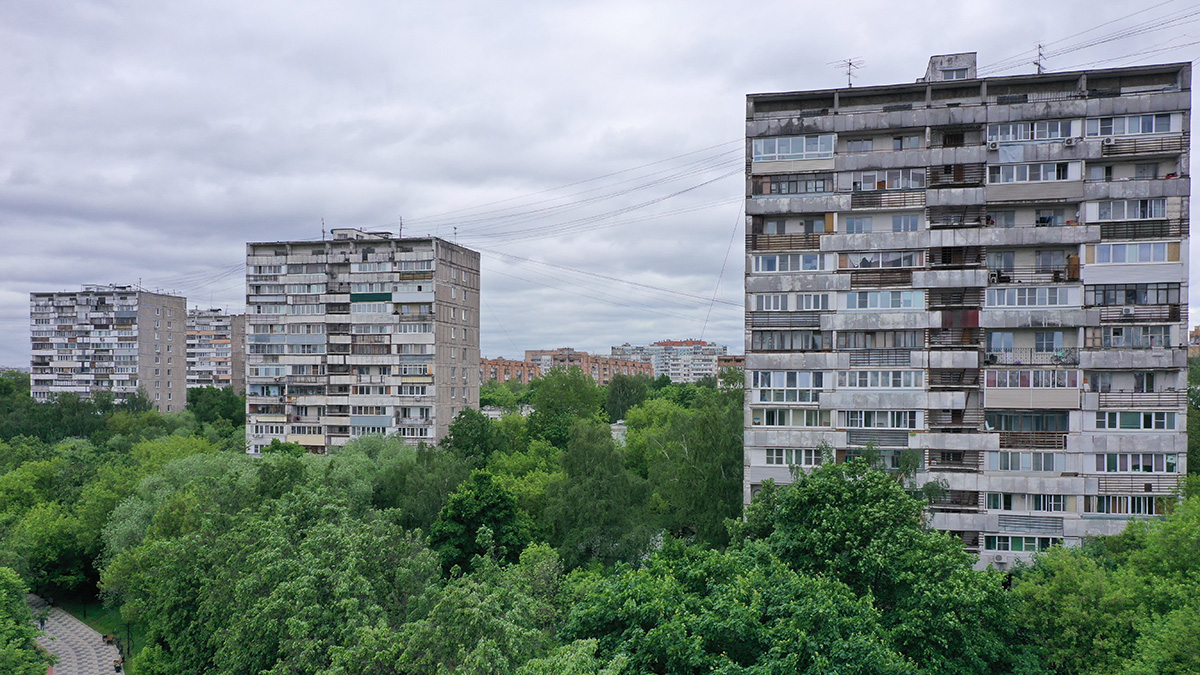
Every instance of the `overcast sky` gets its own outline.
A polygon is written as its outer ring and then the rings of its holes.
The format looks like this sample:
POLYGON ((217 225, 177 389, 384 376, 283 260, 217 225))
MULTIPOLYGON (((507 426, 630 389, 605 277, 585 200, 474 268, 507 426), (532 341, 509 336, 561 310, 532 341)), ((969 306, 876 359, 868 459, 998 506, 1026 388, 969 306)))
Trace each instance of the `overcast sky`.
POLYGON ((611 345, 703 336, 742 352, 743 183, 745 94, 843 86, 847 78, 830 61, 861 58, 855 85, 905 83, 923 75, 929 54, 977 51, 981 67, 1029 52, 1023 66, 991 74, 1029 73, 1039 39, 1049 53, 1171 15, 1185 20, 1046 59, 1048 70, 1190 60, 1198 57, 1200 3, 1068 1, 752 2, 374 2, 31 2, 0 0, 0 226, 4 234, 0 273, 0 365, 29 366, 28 293, 76 289, 83 283, 134 284, 186 294, 190 305, 243 311, 245 241, 321 238, 322 226, 402 230, 407 235, 435 234, 482 251, 482 350, 485 356, 520 356, 524 349, 563 346, 606 352, 611 345))

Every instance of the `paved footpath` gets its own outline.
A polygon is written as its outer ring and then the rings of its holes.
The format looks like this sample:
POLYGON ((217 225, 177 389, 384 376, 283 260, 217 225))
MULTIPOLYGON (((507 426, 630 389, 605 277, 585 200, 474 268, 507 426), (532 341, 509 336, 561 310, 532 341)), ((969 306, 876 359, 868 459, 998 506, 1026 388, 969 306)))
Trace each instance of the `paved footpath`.
MULTIPOLYGON (((107 675, 115 672, 113 663, 119 656, 116 646, 105 644, 100 634, 65 611, 56 607, 49 607, 43 635, 38 637, 37 642, 59 658, 53 669, 53 675, 107 675)), ((30 593, 26 599, 35 617, 48 606, 43 599, 30 593)))

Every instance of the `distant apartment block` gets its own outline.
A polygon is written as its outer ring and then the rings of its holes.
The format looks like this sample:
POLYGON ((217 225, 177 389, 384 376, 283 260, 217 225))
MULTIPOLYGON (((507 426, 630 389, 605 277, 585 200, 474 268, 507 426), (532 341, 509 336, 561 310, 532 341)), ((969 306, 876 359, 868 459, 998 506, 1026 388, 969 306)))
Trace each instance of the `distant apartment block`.
POLYGON ((525 361, 536 363, 542 374, 556 367, 568 368, 577 367, 590 376, 598 385, 607 385, 616 374, 635 375, 640 374, 652 376, 653 368, 651 364, 633 360, 592 354, 567 347, 548 350, 525 350, 525 361))
POLYGON ((789 483, 792 467, 812 467, 825 460, 821 448, 830 446, 839 461, 873 445, 892 463, 917 455, 922 467, 917 482, 939 481, 948 489, 930 508, 932 526, 956 534, 984 565, 1007 566, 1048 546, 1121 531, 1130 519, 1159 516, 1173 499, 1186 462, 1190 63, 981 78, 972 53, 934 57, 917 83, 749 95, 747 102, 747 158, 745 499, 749 501, 766 479, 789 483))
POLYGON ((231 387, 239 394, 244 392, 245 386, 244 354, 245 350, 245 315, 230 315, 219 309, 201 309, 195 308, 188 311, 187 322, 187 387, 231 387))
POLYGON ((541 375, 540 365, 531 361, 521 361, 506 359, 502 357, 490 359, 480 359, 481 382, 494 381, 504 382, 511 381, 516 381, 527 384, 541 375))
POLYGON ((642 346, 633 346, 628 343, 610 348, 613 357, 649 363, 653 366, 654 377, 665 375, 672 381, 681 383, 695 382, 705 377, 716 376, 719 372, 719 358, 727 354, 728 347, 714 343, 690 340, 665 340, 642 346))
POLYGON ((186 376, 187 314, 185 298, 139 290, 131 286, 85 285, 77 292, 31 293, 31 394, 36 401, 47 401, 61 393, 73 393, 88 399, 99 392, 111 391, 119 402, 140 390, 163 412, 179 412, 186 406, 186 376))
POLYGON ((396 435, 409 441, 434 443, 444 436, 455 414, 466 408, 479 407, 479 254, 438 238, 401 238, 353 229, 334 229, 331 240, 249 243, 247 247, 247 341, 246 374, 248 451, 255 454, 274 439, 295 443, 322 454, 364 434, 396 435))

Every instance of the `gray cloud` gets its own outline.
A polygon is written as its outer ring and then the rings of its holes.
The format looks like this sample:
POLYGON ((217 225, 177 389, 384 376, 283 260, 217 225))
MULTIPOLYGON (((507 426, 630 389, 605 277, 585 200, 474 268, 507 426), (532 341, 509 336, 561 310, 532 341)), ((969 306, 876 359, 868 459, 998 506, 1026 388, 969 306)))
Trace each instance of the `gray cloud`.
MULTIPOLYGON (((747 92, 842 86, 844 77, 826 63, 853 55, 867 61, 856 84, 901 82, 921 76, 929 54, 976 50, 987 64, 1130 13, 1126 6, 1082 2, 881 3, 673 2, 390 3, 374 0, 339 3, 226 2, 200 4, 115 2, 8 3, 0 30, 0 84, 0 222, 7 248, 0 271, 0 365, 28 364, 28 293, 94 282, 135 283, 183 291, 192 305, 242 307, 245 284, 236 272, 247 240, 319 237, 324 226, 395 227, 403 215, 406 234, 450 236, 484 251, 483 352, 513 356, 528 348, 570 345, 587 349, 672 337, 707 337, 741 350, 743 245, 738 216, 744 183, 735 175, 620 215, 602 216, 694 186, 737 168, 747 92), (709 298, 728 252, 717 304, 500 257, 505 253, 709 298), (723 150, 731 160, 642 190, 620 192, 723 150)), ((1160 45, 1179 30, 1111 43, 1054 60, 1057 69, 1160 45)), ((1186 59, 1183 50, 1156 56, 1156 60, 1186 59)))

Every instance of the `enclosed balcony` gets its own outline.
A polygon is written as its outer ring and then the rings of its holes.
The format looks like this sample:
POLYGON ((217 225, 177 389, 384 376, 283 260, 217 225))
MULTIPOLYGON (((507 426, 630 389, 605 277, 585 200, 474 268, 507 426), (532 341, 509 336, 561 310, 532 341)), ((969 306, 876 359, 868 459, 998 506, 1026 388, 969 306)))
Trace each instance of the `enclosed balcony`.
POLYGON ((1070 366, 1078 365, 1080 361, 1079 348, 1066 347, 1050 351, 1042 351, 1035 348, 1013 348, 1000 351, 988 351, 985 356, 985 364, 990 365, 1016 366, 1027 365, 1070 366))

